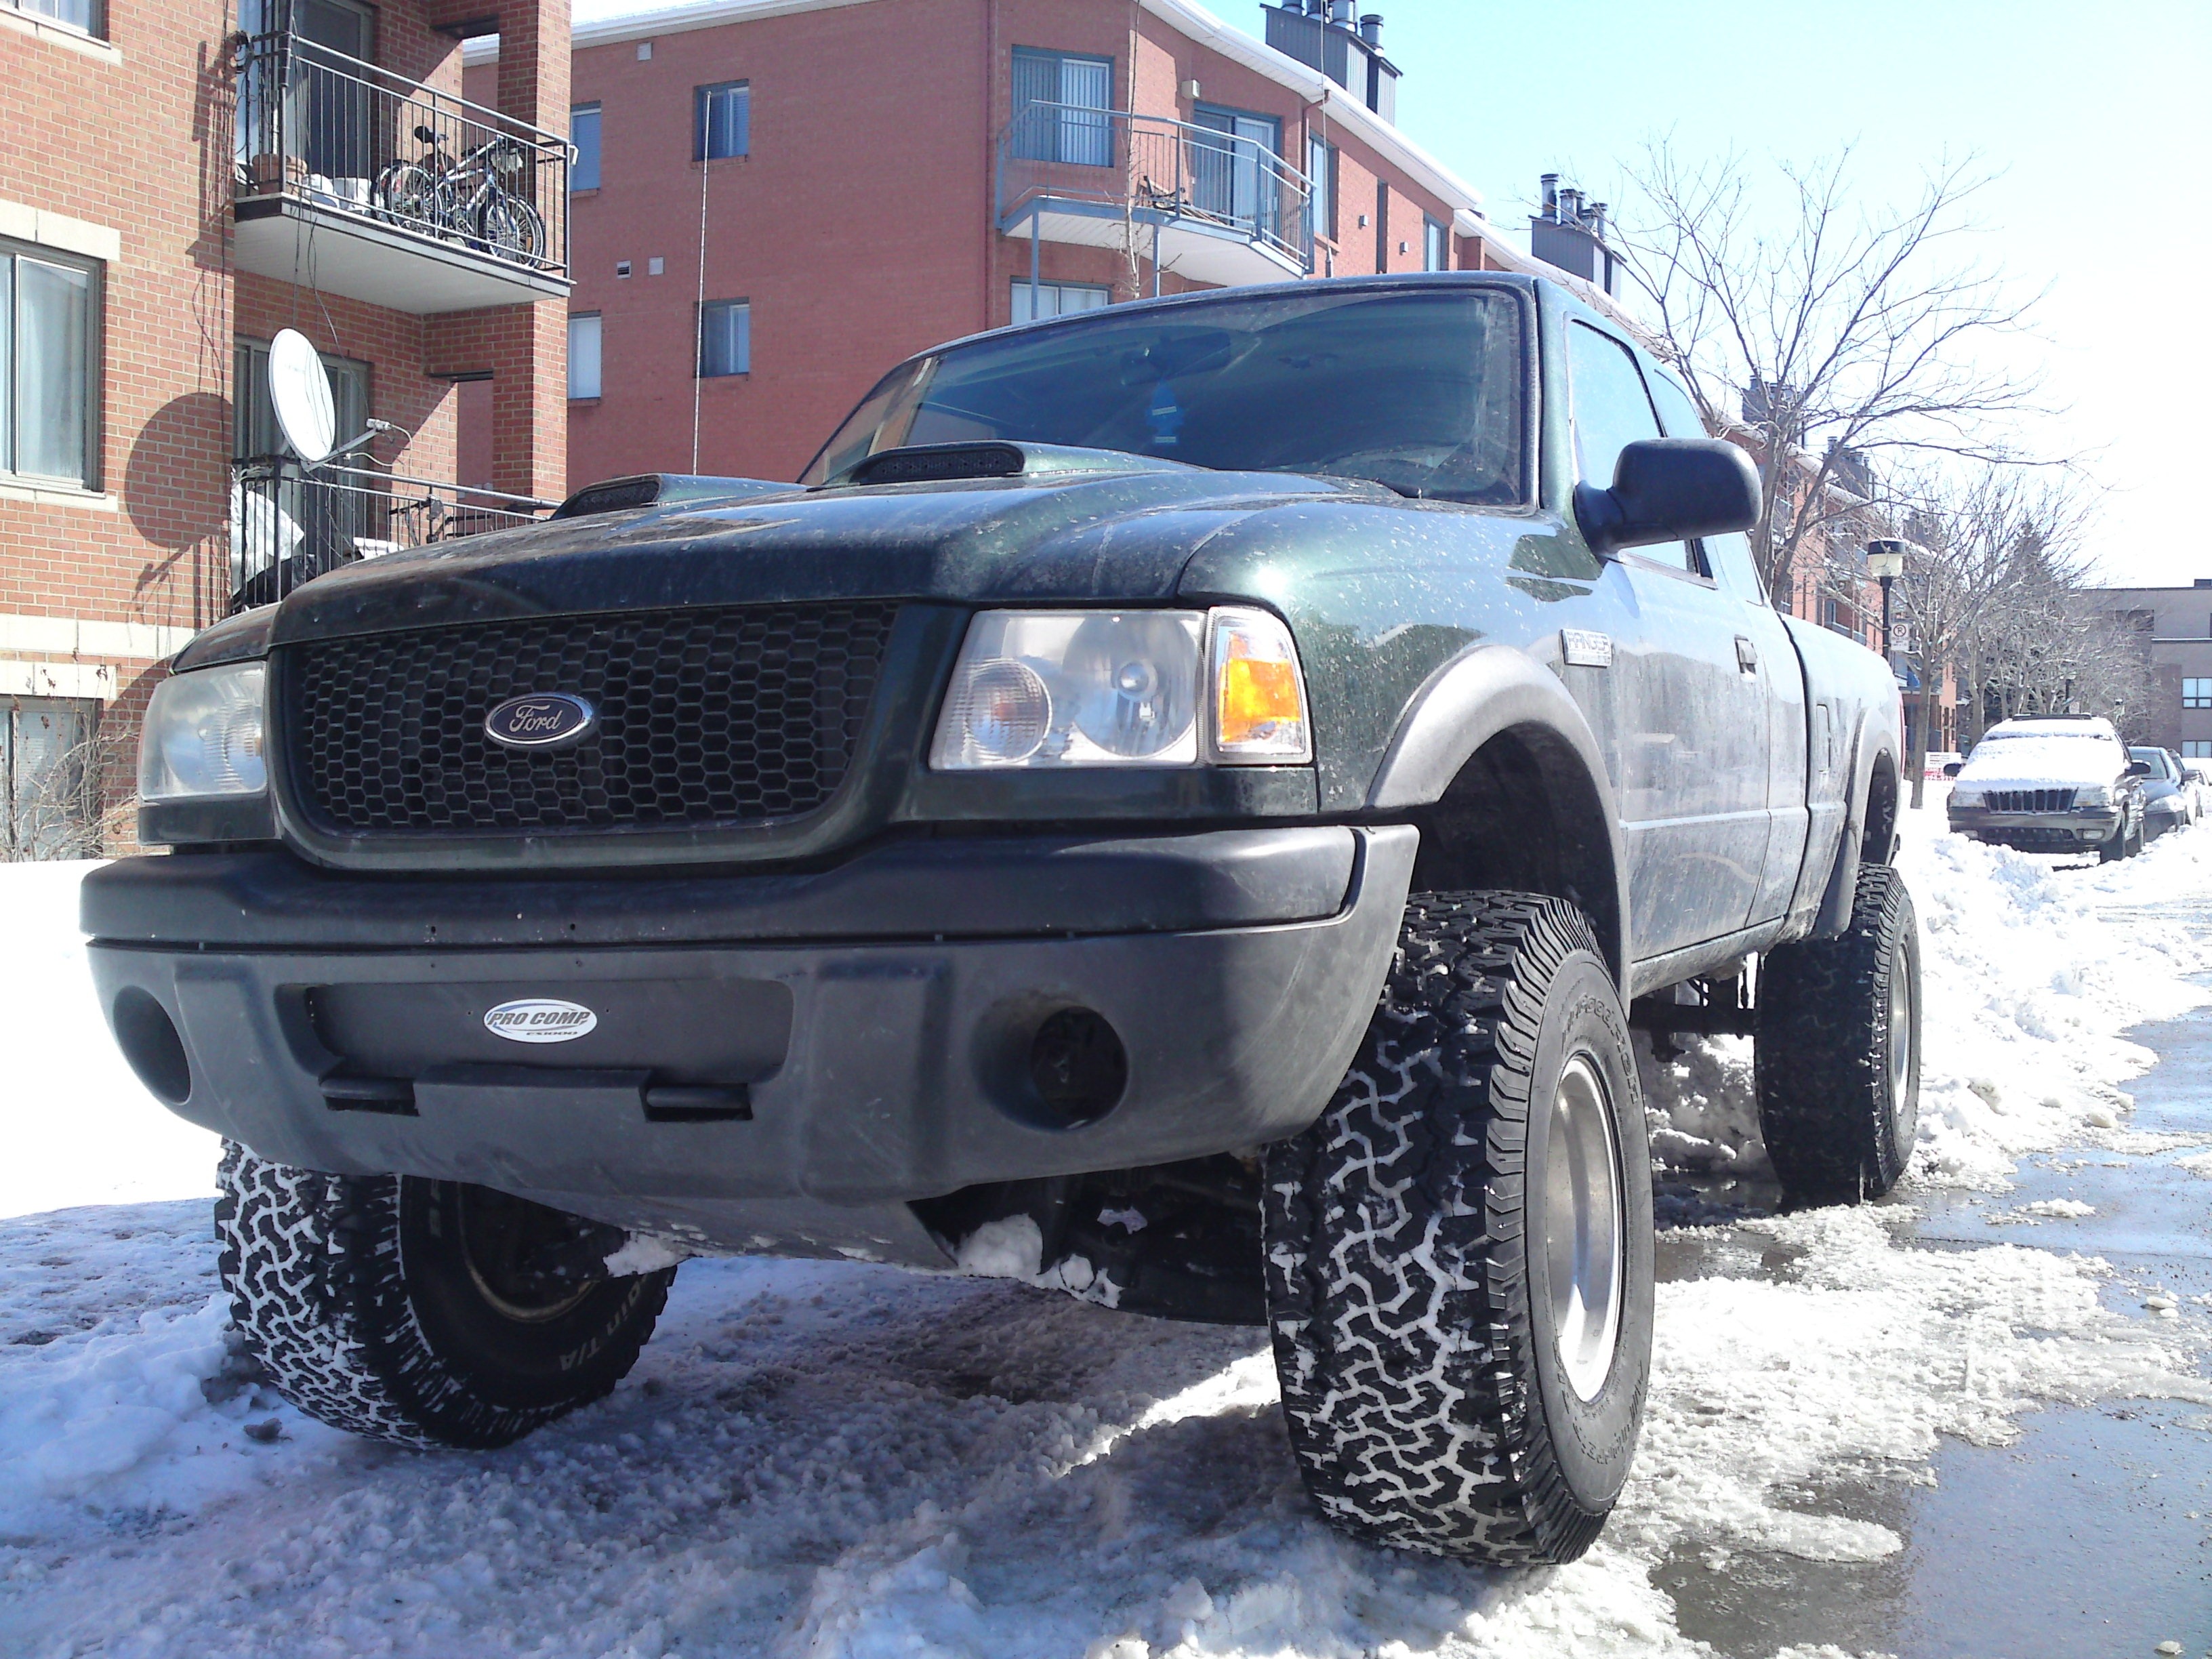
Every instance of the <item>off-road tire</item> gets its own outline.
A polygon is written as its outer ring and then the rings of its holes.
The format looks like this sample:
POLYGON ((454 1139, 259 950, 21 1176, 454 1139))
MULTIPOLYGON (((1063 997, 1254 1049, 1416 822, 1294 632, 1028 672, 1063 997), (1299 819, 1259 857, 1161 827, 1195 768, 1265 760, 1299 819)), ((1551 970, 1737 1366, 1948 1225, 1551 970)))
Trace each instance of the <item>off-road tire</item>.
POLYGON ((674 1269, 596 1281, 572 1305, 527 1320, 504 1312, 471 1267, 449 1218, 464 1188, 413 1177, 332 1176, 272 1163, 227 1142, 220 1167, 216 1215, 221 1275, 236 1321, 279 1393, 307 1413, 341 1430, 412 1447, 500 1447, 610 1392, 634 1364, 660 1312, 674 1269))
POLYGON ((2145 844, 2145 831, 2142 818, 2137 818, 2131 830, 2124 814, 2122 823, 2105 842, 2099 844, 2100 863, 2108 863, 2118 861, 2140 854, 2145 844))
POLYGON ((1544 896, 1478 892, 1416 894, 1407 904, 1399 947, 1364 1044, 1322 1116, 1306 1133, 1268 1149, 1263 1211, 1267 1304, 1290 1439, 1306 1487, 1331 1522, 1370 1543, 1504 1565, 1569 1562, 1596 1539, 1629 1471, 1649 1382, 1654 1249, 1648 1146, 1626 1018, 1589 922, 1575 908, 1544 896), (1607 1091, 1617 1162, 1621 1255, 1619 1334, 1601 1383, 1587 1401, 1565 1386, 1543 1264, 1544 1159, 1557 1079, 1577 1055, 1589 1055, 1607 1091))
POLYGON ((1917 918, 1909 890, 1893 867, 1869 865, 1858 872, 1850 925, 1840 937, 1787 944, 1767 953, 1759 967, 1754 1019, 1754 1071, 1762 1130, 1769 1155, 1788 1197, 1808 1204, 1855 1203, 1887 1194, 1904 1174, 1917 1138, 1922 999, 1917 918), (1908 1015, 1901 1079, 1895 1060, 1893 983, 1900 974, 1908 1015))

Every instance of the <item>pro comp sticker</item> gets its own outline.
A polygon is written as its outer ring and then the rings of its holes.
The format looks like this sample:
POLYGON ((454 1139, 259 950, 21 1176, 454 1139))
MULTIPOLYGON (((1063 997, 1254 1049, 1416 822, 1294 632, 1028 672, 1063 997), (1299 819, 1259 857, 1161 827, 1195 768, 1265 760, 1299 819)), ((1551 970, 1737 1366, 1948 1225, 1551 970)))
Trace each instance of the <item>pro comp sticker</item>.
POLYGON ((579 1004, 553 999, 526 999, 509 1001, 489 1009, 483 1017, 484 1026, 494 1035, 511 1041, 535 1044, 563 1042, 584 1036, 597 1028, 597 1016, 592 1009, 579 1004))

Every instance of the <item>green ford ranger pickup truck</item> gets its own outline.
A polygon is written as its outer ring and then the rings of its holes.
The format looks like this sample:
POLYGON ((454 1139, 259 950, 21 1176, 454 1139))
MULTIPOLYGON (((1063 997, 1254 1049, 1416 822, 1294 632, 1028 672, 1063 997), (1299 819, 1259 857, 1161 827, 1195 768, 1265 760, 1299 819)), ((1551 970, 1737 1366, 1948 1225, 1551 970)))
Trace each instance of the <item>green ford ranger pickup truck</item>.
POLYGON ((216 1224, 236 1320, 277 1388, 324 1421, 413 1445, 497 1446, 608 1392, 637 1358, 684 1254, 776 1252, 1016 1272, 1128 1311, 1270 1328, 1293 1455, 1326 1516, 1377 1543, 1498 1563, 1569 1560, 1595 1538, 1628 1473, 1647 1389, 1653 1307, 1651 1177, 1631 1030, 1751 1032, 1767 1146, 1796 1199, 1853 1201, 1893 1185, 1914 1146, 1919 997, 1914 912, 1891 863, 1899 799, 1899 692, 1875 655, 1771 607, 1747 556, 1756 479, 1635 338, 1559 286, 1510 275, 1443 274, 1208 292, 996 331, 894 368, 793 484, 659 475, 586 489, 547 523, 352 563, 207 630, 177 658, 144 722, 142 836, 173 851, 100 868, 82 892, 98 990, 120 1048, 157 1097, 227 1139, 216 1224))

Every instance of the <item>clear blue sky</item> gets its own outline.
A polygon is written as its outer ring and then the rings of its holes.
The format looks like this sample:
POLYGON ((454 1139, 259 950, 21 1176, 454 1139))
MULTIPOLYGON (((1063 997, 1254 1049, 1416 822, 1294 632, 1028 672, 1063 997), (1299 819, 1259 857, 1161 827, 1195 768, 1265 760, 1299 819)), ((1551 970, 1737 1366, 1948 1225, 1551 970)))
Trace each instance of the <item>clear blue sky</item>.
MULTIPOLYGON (((1686 159, 1730 150, 1808 161, 1855 144, 1860 190, 1870 204, 1910 202, 1924 165, 1975 151, 2003 176, 1981 200, 1984 254, 2029 292, 2050 290, 2037 314, 2041 339, 2014 343, 2015 367, 2039 368, 2063 417, 2033 436, 2045 452, 2094 452, 2094 475, 2107 489, 2094 549, 2111 580, 2182 584, 2212 573, 2212 513, 2200 499, 2212 456, 2212 316, 2202 297, 2212 262, 2212 0, 2133 0, 2124 5, 2021 0, 1855 0, 1854 3, 1760 4, 1758 0, 1365 0, 1385 15, 1385 49, 1401 66, 1400 126, 1486 194, 1488 212, 1503 225, 1522 226, 1540 173, 1557 169, 1601 198, 1623 198, 1620 163, 1664 132, 1686 159)), ((576 0, 578 21, 656 8, 651 0, 576 0)), ((1205 0, 1231 24, 1258 34, 1260 0, 1205 0)))

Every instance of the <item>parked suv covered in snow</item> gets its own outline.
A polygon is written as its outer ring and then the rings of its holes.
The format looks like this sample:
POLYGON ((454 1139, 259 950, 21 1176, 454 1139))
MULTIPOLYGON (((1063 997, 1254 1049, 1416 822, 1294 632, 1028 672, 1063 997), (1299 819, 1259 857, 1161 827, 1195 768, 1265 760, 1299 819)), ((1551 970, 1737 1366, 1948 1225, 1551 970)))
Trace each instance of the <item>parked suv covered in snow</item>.
POLYGON ((1765 602, 1744 540, 1759 492, 1742 454, 1704 435, 1689 395, 1612 319, 1540 281, 1469 274, 1292 284, 1121 306, 945 345, 892 370, 830 440, 799 484, 645 477, 581 491, 550 525, 358 563, 209 631, 181 654, 146 716, 142 834, 175 849, 88 876, 83 908, 100 993, 124 1052, 155 1094, 228 1139, 217 1225, 238 1322, 282 1389, 325 1421, 413 1444, 496 1445, 612 1389, 645 1342, 681 1255, 765 1250, 1017 1273, 1127 1310, 1272 1326, 1291 1443, 1310 1492, 1337 1523, 1381 1543, 1500 1563, 1571 1559, 1595 1539, 1628 1472, 1650 1376, 1654 1254, 1648 1150, 1629 1030, 1754 1032, 1766 1145, 1795 1194, 1828 1201, 1886 1191, 1914 1145, 1919 998, 1913 908, 1890 862, 1899 793, 1899 693, 1880 659, 1765 602))
POLYGON ((2146 803, 2142 781, 2151 768, 2131 757, 2108 720, 2074 716, 2022 716, 2001 722, 1986 732, 1966 762, 1945 766, 1945 773, 1954 780, 1947 809, 1952 832, 2025 851, 2072 852, 2094 848, 2105 862, 2131 856, 2145 844, 2146 803))

